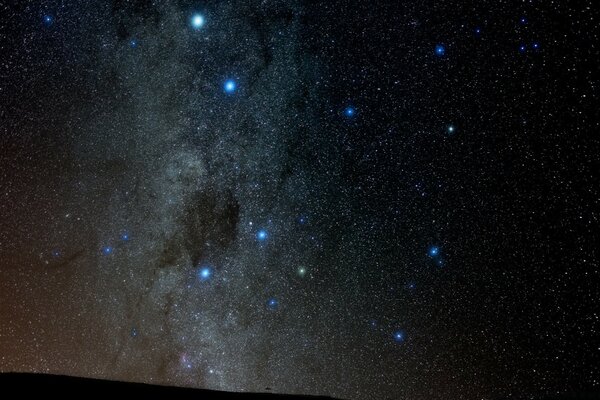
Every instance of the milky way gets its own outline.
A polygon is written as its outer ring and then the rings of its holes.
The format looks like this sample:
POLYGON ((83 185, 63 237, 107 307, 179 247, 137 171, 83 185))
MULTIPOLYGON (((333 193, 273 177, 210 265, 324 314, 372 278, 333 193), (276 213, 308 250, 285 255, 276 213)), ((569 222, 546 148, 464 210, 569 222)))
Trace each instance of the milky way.
POLYGON ((386 2, 206 1, 54 2, 2 6, 2 49, 0 184, 0 371, 35 371, 236 391, 324 394, 344 398, 477 398, 554 393, 598 387, 598 352, 589 339, 598 333, 598 313, 583 311, 598 300, 596 240, 598 187, 590 166, 597 161, 597 143, 585 140, 596 92, 587 84, 591 52, 577 38, 594 24, 585 10, 476 2, 476 6, 386 2), (561 34, 552 28, 576 12, 580 24, 561 34))

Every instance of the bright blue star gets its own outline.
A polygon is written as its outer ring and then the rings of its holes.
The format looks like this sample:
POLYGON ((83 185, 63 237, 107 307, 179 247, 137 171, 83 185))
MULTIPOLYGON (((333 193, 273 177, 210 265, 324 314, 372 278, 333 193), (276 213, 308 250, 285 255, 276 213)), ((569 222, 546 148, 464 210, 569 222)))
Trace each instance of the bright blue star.
POLYGON ((539 43, 536 42, 532 44, 532 47, 537 50, 537 48, 538 50, 540 46, 539 43))
POLYGON ((263 229, 262 229, 257 232, 256 236, 259 241, 263 241, 267 239, 268 235, 267 231, 263 229))
POLYGON ((135 39, 131 39, 129 44, 131 45, 129 46, 133 48, 137 47, 137 43, 138 44, 136 40, 135 39))
POLYGON ((350 106, 349 106, 344 110, 344 114, 348 117, 353 117, 356 113, 356 109, 350 106))
POLYGON ((232 93, 236 90, 236 86, 237 86, 235 81, 231 79, 228 79, 224 84, 224 89, 226 93, 232 93))
POLYGON ((53 22, 53 17, 49 15, 45 15, 43 18, 44 23, 47 25, 51 25, 53 22))
POLYGON ((199 14, 193 14, 191 18, 191 25, 194 29, 198 30, 199 29, 204 25, 205 21, 203 15, 199 14))
POLYGON ((434 246, 429 249, 429 255, 432 257, 434 257, 438 255, 439 253, 439 248, 436 246, 434 246))
POLYGON ((121 233, 120 237, 122 241, 129 241, 130 237, 128 233, 129 232, 125 232, 121 233))
POLYGON ((301 224, 305 224, 307 221, 307 217, 301 216, 300 218, 299 216, 298 222, 301 224))
POLYGON ((481 29, 479 28, 475 28, 474 33, 475 31, 475 35, 480 35, 481 33, 481 29))
POLYGON ((404 333, 401 331, 397 331, 393 333, 393 337, 396 342, 400 342, 404 341, 405 337, 404 333))
POLYGON ((447 128, 448 133, 452 134, 453 132, 454 134, 455 129, 456 128, 452 125, 449 125, 447 128))
POLYGON ((445 55, 445 50, 446 52, 445 46, 441 44, 439 44, 435 46, 435 54, 440 57, 445 55))
POLYGON ((525 52, 526 50, 526 46, 524 45, 520 45, 519 50, 521 53, 525 52))
POLYGON ((102 252, 104 255, 108 255, 112 254, 112 253, 114 249, 110 246, 106 246, 102 248, 102 252))
POLYGON ((520 23, 523 24, 527 24, 527 20, 526 17, 522 17, 520 20, 520 23))
POLYGON ((272 310, 276 309, 278 305, 278 301, 274 298, 270 298, 267 302, 267 307, 272 310))
POLYGON ((209 280, 212 275, 212 271, 210 267, 202 267, 198 272, 198 276, 201 281, 205 281, 209 280))

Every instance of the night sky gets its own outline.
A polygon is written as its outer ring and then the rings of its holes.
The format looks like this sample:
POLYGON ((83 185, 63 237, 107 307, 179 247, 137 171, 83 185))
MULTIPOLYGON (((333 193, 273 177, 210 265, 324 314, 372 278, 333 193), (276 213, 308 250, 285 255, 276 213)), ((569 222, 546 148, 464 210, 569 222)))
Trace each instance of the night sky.
POLYGON ((600 389, 599 163, 598 86, 598 16, 593 2, 543 1, 258 1, 113 0, 13 1, 0 1, 0 371, 41 372, 235 391, 322 394, 349 399, 488 399, 600 389))

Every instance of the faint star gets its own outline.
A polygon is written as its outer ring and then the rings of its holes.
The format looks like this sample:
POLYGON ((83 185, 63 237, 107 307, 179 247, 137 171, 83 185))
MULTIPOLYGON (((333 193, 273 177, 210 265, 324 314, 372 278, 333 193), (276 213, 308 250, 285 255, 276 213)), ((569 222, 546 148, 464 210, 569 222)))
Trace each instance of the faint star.
POLYGON ((128 233, 127 232, 123 232, 120 236, 121 240, 124 241, 129 241, 130 237, 128 233))
POLYGON ((446 52, 445 46, 441 44, 439 44, 435 46, 435 54, 440 57, 445 55, 445 50, 446 52))
POLYGON ((276 309, 278 305, 278 301, 274 298, 270 298, 267 302, 267 307, 272 310, 276 309))
POLYGON ((433 257, 437 256, 439 253, 439 248, 435 246, 434 246, 430 248, 428 253, 429 253, 430 256, 433 257))
POLYGON ((521 53, 525 52, 526 50, 526 46, 524 45, 520 45, 519 50, 521 53))
POLYGON ((104 255, 108 255, 112 254, 112 253, 114 249, 110 246, 106 246, 102 248, 102 252, 104 255))
POLYGON ((396 342, 400 342, 404 341, 405 337, 404 333, 401 331, 397 331, 393 333, 393 337, 396 342))

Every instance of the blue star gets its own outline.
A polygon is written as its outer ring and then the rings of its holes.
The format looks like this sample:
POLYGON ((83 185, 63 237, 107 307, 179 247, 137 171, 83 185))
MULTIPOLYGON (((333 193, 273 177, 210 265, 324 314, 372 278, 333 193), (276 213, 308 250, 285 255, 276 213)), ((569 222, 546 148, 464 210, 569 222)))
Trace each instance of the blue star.
POLYGON ((263 241, 267 239, 268 235, 267 231, 263 229, 262 229, 257 232, 256 236, 259 241, 263 241))
POLYGON ((136 40, 135 39, 131 39, 129 43, 131 48, 136 48, 138 44, 136 40))
POLYGON ((401 331, 397 331, 393 333, 393 337, 396 342, 403 342, 405 338, 405 336, 403 332, 401 331))
POLYGON ((102 248, 102 252, 104 255, 108 255, 112 254, 114 249, 110 246, 106 246, 102 248))
POLYGON ((437 44, 435 47, 435 54, 440 57, 445 55, 445 50, 446 52, 445 46, 441 44, 437 44))
POLYGON ((198 272, 198 276, 201 281, 205 281, 209 280, 212 275, 212 271, 210 267, 202 267, 198 272))
POLYGON ((452 125, 449 125, 447 128, 447 132, 450 134, 454 133, 455 129, 456 128, 452 125))
POLYGON ((481 34, 481 30, 478 26, 474 31, 476 36, 479 36, 481 34))
POLYGON ((539 43, 535 42, 532 44, 533 49, 537 50, 537 48, 538 50, 540 46, 539 43))
POLYGON ((45 15, 43 18, 44 23, 48 26, 52 24, 53 22, 53 17, 49 15, 45 15))
POLYGON ((412 282, 408 284, 407 287, 408 289, 412 290, 416 288, 416 284, 413 282, 412 282))
POLYGON ((526 17, 521 17, 520 22, 522 24, 527 24, 527 20, 526 17))
POLYGON ((278 301, 274 298, 270 298, 267 302, 267 307, 272 310, 275 310, 278 306, 278 301))
POLYGON ((120 237, 122 241, 129 241, 130 237, 128 233, 129 232, 125 232, 121 233, 120 237))
POLYGON ((134 327, 132 327, 130 332, 130 336, 133 338, 134 338, 138 336, 138 332, 136 328, 134 327))
POLYGON ((301 216, 300 218, 299 216, 298 222, 301 224, 305 224, 307 221, 307 217, 301 216))
POLYGON ((234 92, 235 92, 237 86, 235 81, 232 79, 228 79, 230 80, 225 81, 224 86, 224 90, 225 92, 230 94, 234 92))
POLYGON ((199 14, 193 14, 190 21, 192 27, 196 30, 200 29, 204 24, 205 22, 203 15, 199 14))
POLYGON ((60 257, 61 253, 60 250, 56 249, 54 250, 52 250, 52 256, 55 257, 60 257))
POLYGON ((356 114, 356 110, 352 106, 348 106, 344 111, 344 113, 348 118, 352 117, 356 114))
POLYGON ((433 257, 437 256, 439 253, 439 248, 436 246, 434 246, 430 248, 428 253, 429 253, 430 256, 433 257))
POLYGON ((526 46, 524 45, 520 45, 519 50, 522 54, 523 53, 526 51, 526 46))

